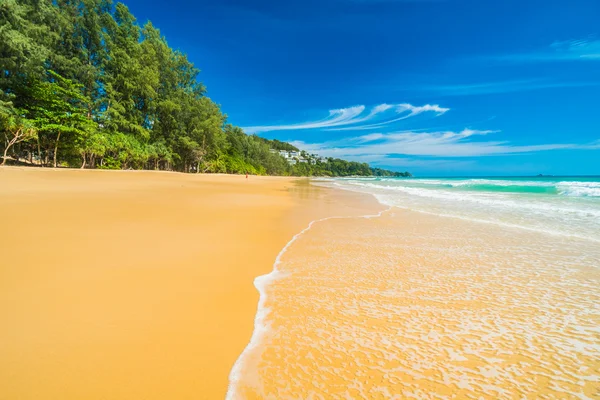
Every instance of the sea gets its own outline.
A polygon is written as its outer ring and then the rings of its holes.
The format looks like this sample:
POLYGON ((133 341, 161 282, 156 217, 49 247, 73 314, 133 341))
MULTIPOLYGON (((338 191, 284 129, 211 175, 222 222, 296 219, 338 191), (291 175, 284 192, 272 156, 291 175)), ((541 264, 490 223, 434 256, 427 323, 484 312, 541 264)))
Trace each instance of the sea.
POLYGON ((512 177, 468 178, 354 178, 318 180, 314 184, 363 193, 376 198, 384 210, 360 217, 338 216, 315 221, 293 238, 279 254, 272 273, 256 279, 255 284, 261 295, 252 340, 235 364, 230 377, 228 398, 267 399, 600 399, 600 177, 512 177))

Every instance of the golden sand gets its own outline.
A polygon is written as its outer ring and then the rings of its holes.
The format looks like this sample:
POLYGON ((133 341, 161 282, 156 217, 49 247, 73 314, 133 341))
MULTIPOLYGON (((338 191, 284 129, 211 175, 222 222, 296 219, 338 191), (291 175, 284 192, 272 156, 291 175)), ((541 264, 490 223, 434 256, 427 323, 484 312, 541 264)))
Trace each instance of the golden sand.
POLYGON ((153 172, 124 172, 2 168, 0 172, 0 322, 0 399, 217 399, 225 397, 230 369, 250 339, 259 295, 252 284, 255 277, 269 272, 280 249, 311 220, 331 215, 360 215, 380 207, 371 200, 358 200, 356 195, 311 186, 291 179, 230 176, 206 176, 153 172))

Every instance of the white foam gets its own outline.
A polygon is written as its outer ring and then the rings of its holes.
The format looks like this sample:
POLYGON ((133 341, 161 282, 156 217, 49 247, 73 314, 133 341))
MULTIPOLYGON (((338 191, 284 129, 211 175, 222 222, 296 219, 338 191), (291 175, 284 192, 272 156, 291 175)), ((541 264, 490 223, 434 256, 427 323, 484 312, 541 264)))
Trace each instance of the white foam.
MULTIPOLYGON (((434 215, 457 218, 474 222, 492 224, 510 228, 516 228, 546 234, 600 242, 600 204, 593 196, 587 199, 583 197, 570 199, 566 196, 523 196, 501 192, 458 192, 451 189, 429 188, 404 186, 404 180, 392 185, 370 182, 337 181, 332 184, 339 188, 373 194, 380 203, 387 205, 434 215)), ((600 182, 563 182, 563 191, 600 191, 600 182)))
POLYGON ((394 204, 381 195, 375 195, 379 202, 384 205, 415 211, 420 213, 432 215, 449 218, 454 218, 472 222, 502 226, 508 228, 514 228, 555 236, 572 237, 570 238, 585 240, 587 241, 600 242, 600 238, 590 237, 545 229, 541 229, 520 225, 491 220, 487 220, 462 216, 453 214, 448 214, 436 212, 432 212, 394 204))
POLYGON ((269 284, 288 275, 280 272, 278 268, 281 263, 281 259, 293 243, 312 228, 314 224, 333 219, 358 218, 373 218, 380 217, 387 211, 391 210, 391 207, 376 214, 359 216, 358 217, 338 216, 328 217, 311 221, 307 227, 297 234, 285 245, 276 258, 272 272, 266 275, 260 276, 254 280, 254 284, 259 293, 259 300, 254 322, 254 329, 249 343, 238 358, 230 372, 228 390, 226 396, 226 400, 240 399, 239 391, 239 384, 241 380, 244 366, 244 362, 254 349, 258 347, 269 328, 265 321, 270 311, 265 305, 267 298, 266 290, 269 284))
POLYGON ((557 185, 560 194, 568 196, 581 197, 600 197, 600 185, 578 185, 577 182, 569 182, 568 184, 564 183, 557 185))

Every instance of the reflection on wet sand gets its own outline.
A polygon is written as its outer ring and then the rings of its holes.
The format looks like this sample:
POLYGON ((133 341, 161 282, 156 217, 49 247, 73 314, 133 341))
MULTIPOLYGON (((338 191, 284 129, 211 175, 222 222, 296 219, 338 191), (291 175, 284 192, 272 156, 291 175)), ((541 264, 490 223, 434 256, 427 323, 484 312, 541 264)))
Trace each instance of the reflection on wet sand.
POLYGON ((247 398, 417 398, 597 398, 600 394, 600 273, 597 268, 600 250, 589 242, 560 238, 512 229, 392 209, 378 218, 331 219, 317 223, 290 246, 281 259, 279 277, 267 285, 265 330, 260 343, 243 360, 242 379, 237 386, 237 394, 247 398))

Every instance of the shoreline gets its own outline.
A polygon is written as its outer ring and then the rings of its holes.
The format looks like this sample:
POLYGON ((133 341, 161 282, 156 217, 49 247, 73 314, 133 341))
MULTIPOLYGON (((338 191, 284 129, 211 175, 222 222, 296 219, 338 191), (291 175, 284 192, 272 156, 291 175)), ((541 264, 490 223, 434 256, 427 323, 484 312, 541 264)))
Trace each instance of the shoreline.
POLYGON ((378 218, 331 218, 316 224, 289 247, 280 259, 279 278, 268 286, 268 295, 261 306, 269 311, 260 322, 266 326, 256 346, 248 350, 241 379, 228 398, 308 398, 320 395, 338 398, 373 398, 445 396, 455 395, 461 398, 513 394, 559 398, 592 397, 597 393, 597 339, 598 313, 591 313, 598 298, 597 249, 582 241, 576 246, 565 246, 561 239, 500 227, 496 229, 474 222, 395 208, 378 218), (565 323, 576 328, 565 331, 565 323))
POLYGON ((260 345, 260 341, 268 330, 265 324, 265 320, 270 311, 265 305, 267 298, 266 290, 269 284, 279 279, 284 278, 287 274, 280 271, 279 266, 283 257, 291 246, 300 238, 305 234, 310 231, 313 226, 319 223, 335 219, 341 219, 364 218, 368 219, 380 217, 384 213, 389 211, 394 207, 389 207, 380 211, 376 214, 362 215, 338 216, 331 216, 318 219, 311 221, 306 228, 296 234, 291 239, 278 254, 273 265, 273 270, 267 274, 259 276, 254 280, 254 285, 259 293, 259 299, 256 314, 254 321, 254 329, 250 340, 236 361, 230 373, 228 389, 225 399, 232 400, 239 398, 239 384, 243 375, 244 361, 251 356, 251 352, 260 345))
POLYGON ((341 213, 352 216, 380 206, 375 200, 359 194, 311 185, 308 179, 230 175, 198 175, 143 171, 109 171, 5 167, 0 170, 0 217, 7 227, 0 236, 6 247, 2 274, 0 314, 10 328, 1 334, 0 354, 5 362, 0 369, 0 384, 10 397, 74 398, 199 398, 223 398, 227 392, 229 372, 251 338, 259 295, 252 283, 255 278, 271 272, 274 258, 291 238, 311 221, 341 213), (25 249, 34 244, 34 252, 25 249))

